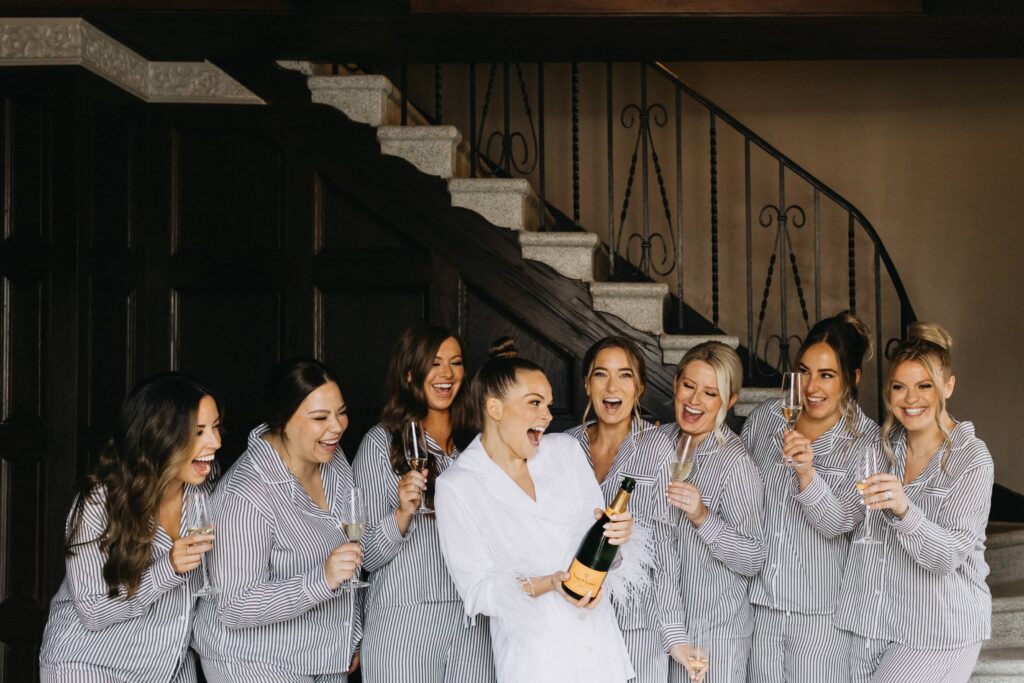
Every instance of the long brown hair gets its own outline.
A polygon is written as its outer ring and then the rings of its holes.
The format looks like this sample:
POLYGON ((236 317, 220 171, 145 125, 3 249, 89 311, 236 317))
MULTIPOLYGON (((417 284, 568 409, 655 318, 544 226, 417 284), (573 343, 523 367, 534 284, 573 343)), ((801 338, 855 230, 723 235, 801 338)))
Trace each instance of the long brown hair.
POLYGON ((881 429, 883 450, 890 461, 895 464, 895 455, 892 445, 892 438, 896 429, 897 420, 891 404, 889 395, 895 372, 901 364, 911 361, 919 362, 927 372, 937 395, 936 423, 943 436, 944 450, 941 461, 941 468, 945 473, 947 460, 952 450, 952 438, 950 432, 942 420, 942 415, 946 413, 946 400, 943 388, 952 376, 951 350, 953 343, 951 335, 943 328, 935 323, 915 322, 909 326, 907 338, 898 345, 891 354, 889 370, 885 381, 883 395, 886 408, 886 416, 881 429))
MULTIPOLYGON (((393 471, 400 477, 410 470, 403 450, 402 430, 410 420, 424 420, 429 410, 424 385, 440 347, 447 339, 454 339, 464 354, 464 346, 460 338, 444 327, 436 326, 419 326, 406 329, 397 341, 392 352, 385 385, 386 401, 381 414, 381 425, 391 435, 390 460, 393 471)), ((462 384, 449 409, 451 428, 450 443, 438 444, 446 451, 453 445, 462 451, 472 440, 477 431, 468 373, 464 373, 462 384)), ((428 451, 428 478, 427 505, 432 503, 433 483, 439 473, 436 458, 428 451)))
MULTIPOLYGON (((633 372, 633 382, 635 390, 635 399, 633 409, 633 418, 639 421, 641 417, 640 406, 640 400, 646 388, 646 364, 642 354, 634 342, 624 337, 618 336, 608 336, 597 341, 588 349, 582 360, 583 378, 584 384, 588 385, 593 375, 597 358, 600 352, 607 349, 621 349, 625 354, 630 368, 633 372)), ((585 429, 587 418, 593 408, 592 398, 588 396, 587 405, 583 413, 582 424, 585 429)))
POLYGON ((196 431, 199 402, 206 396, 216 398, 211 391, 193 380, 176 373, 166 373, 148 378, 135 387, 123 403, 110 439, 103 449, 93 473, 85 480, 75 501, 65 542, 65 553, 71 557, 76 546, 98 542, 100 551, 107 556, 102 569, 110 598, 117 597, 123 586, 130 598, 138 588, 142 574, 151 562, 151 544, 156 532, 155 518, 160 500, 180 467, 189 456, 196 431), (82 520, 85 505, 102 492, 105 493, 106 525, 99 537, 75 542, 82 520))

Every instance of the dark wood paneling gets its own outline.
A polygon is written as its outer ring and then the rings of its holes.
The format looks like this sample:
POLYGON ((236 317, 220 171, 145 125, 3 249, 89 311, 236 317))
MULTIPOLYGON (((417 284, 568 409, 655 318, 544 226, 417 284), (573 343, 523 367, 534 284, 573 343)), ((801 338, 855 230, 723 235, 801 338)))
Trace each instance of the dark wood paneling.
POLYGON ((341 188, 321 180, 320 187, 322 202, 322 248, 329 250, 377 249, 390 250, 400 249, 428 253, 403 237, 397 232, 388 228, 361 203, 341 188))
POLYGON ((628 15, 637 14, 683 15, 689 14, 741 15, 748 14, 756 15, 777 14, 781 15, 922 14, 924 0, 830 0, 826 3, 816 0, 492 0, 484 3, 473 0, 409 0, 411 13, 499 14, 509 15, 522 14, 554 15, 561 14, 577 14, 581 15, 610 14, 628 15))
POLYGON ((283 151, 260 131, 244 128, 182 127, 174 133, 174 163, 173 178, 177 192, 173 206, 174 249, 212 251, 278 248, 282 244, 284 168, 283 151))
POLYGON ((92 190, 88 195, 92 211, 90 247, 127 250, 132 247, 133 205, 133 181, 138 170, 136 166, 140 111, 134 108, 123 107, 101 110, 95 120, 95 132, 89 146, 93 151, 93 164, 91 176, 95 181, 92 190))

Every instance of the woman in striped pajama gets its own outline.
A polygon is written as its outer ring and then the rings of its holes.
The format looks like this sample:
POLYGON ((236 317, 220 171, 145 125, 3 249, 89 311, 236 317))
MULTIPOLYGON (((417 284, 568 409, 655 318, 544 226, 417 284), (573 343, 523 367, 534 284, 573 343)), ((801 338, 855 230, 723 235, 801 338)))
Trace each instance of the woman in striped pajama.
POLYGON ((616 615, 636 674, 635 683, 666 683, 668 676, 669 650, 686 644, 685 617, 680 593, 677 537, 666 525, 655 522, 665 512, 664 494, 668 481, 668 460, 673 451, 672 441, 657 432, 655 426, 640 417, 639 400, 644 391, 646 371, 644 359, 632 341, 620 337, 607 337, 592 345, 583 358, 584 384, 589 400, 584 419, 593 411, 596 419, 569 430, 568 434, 580 440, 607 503, 611 505, 624 475, 637 481, 629 505, 637 524, 652 530, 657 555, 652 584, 638 600, 628 603, 615 602, 616 615))
POLYGON ((846 567, 835 624, 853 634, 849 660, 853 683, 916 683, 921 682, 966 683, 970 678, 983 640, 990 638, 991 598, 985 579, 989 571, 984 558, 985 538, 993 481, 993 463, 985 444, 975 436, 972 423, 952 420, 945 406, 954 389, 950 352, 952 341, 947 331, 934 324, 913 323, 907 339, 895 349, 884 389, 887 416, 881 430, 881 446, 890 466, 864 480, 863 502, 871 513, 865 522, 880 545, 854 544, 846 567))
MULTIPOLYGON (((745 679, 754 616, 748 598, 749 579, 762 569, 766 550, 762 538, 762 484, 753 461, 740 438, 724 424, 728 410, 735 404, 742 381, 742 365, 734 350, 718 342, 705 342, 690 349, 680 361, 675 382, 675 424, 661 426, 660 431, 675 442, 686 432, 697 441, 692 470, 686 482, 671 482, 668 487, 668 503, 682 511, 678 524, 681 589, 691 645, 707 646, 710 665, 705 683, 739 683, 745 679)), ((679 683, 690 679, 675 652, 670 667, 670 680, 679 683)))
POLYGON ((346 492, 353 487, 351 468, 337 444, 348 423, 345 404, 334 373, 316 360, 298 358, 280 362, 270 373, 263 403, 264 423, 250 432, 247 449, 216 488, 211 505, 217 528, 217 552, 210 554, 211 581, 222 590, 216 601, 200 600, 192 643, 201 658, 204 673, 209 683, 338 683, 346 681, 361 630, 355 592, 341 588, 356 572, 361 555, 358 544, 349 542, 340 529, 339 520, 346 492))
POLYGON ((772 399, 759 406, 745 422, 741 436, 752 454, 765 487, 764 527, 767 543, 766 567, 752 580, 751 593, 755 619, 748 679, 752 683, 841 683, 848 680, 849 635, 832 624, 849 545, 848 534, 863 518, 856 483, 862 451, 877 442, 878 427, 859 409, 857 389, 863 362, 870 353, 869 329, 850 313, 844 312, 818 322, 807 335, 797 355, 797 367, 802 376, 804 407, 793 429, 789 430, 781 412, 781 400, 772 399), (793 460, 793 466, 783 466, 784 457, 793 460))
POLYGON ((66 576, 51 604, 40 656, 40 678, 45 683, 113 683, 196 682, 195 661, 189 648, 196 591, 203 585, 200 568, 202 555, 212 548, 212 535, 188 535, 182 516, 185 497, 197 489, 208 489, 207 478, 212 471, 214 454, 220 446, 218 406, 210 391, 181 375, 165 374, 144 381, 126 398, 111 436, 92 475, 87 479, 72 508, 66 532, 66 576))
POLYGON ((364 607, 364 628, 362 648, 362 676, 365 683, 459 683, 464 682, 487 683, 496 679, 487 620, 482 618, 471 624, 464 619, 464 606, 442 560, 434 515, 415 515, 423 496, 430 505, 435 478, 456 460, 460 452, 475 435, 472 402, 469 392, 462 390, 465 377, 461 342, 444 327, 421 327, 407 330, 398 340, 390 362, 386 384, 386 402, 380 422, 365 435, 353 465, 356 483, 367 493, 368 528, 363 540, 364 568, 372 573, 364 607), (401 432, 409 420, 418 420, 424 429, 428 446, 428 467, 420 472, 410 469, 404 457, 401 432))

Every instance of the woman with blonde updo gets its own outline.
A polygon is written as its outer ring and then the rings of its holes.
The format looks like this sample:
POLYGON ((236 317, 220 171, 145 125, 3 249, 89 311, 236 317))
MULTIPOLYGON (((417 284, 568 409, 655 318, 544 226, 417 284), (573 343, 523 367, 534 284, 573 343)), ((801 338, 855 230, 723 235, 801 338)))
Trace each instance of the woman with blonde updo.
POLYGON ((983 555, 993 480, 993 462, 985 444, 976 437, 971 422, 953 420, 946 407, 955 385, 950 356, 952 338, 936 324, 914 323, 907 337, 895 350, 883 391, 887 413, 881 432, 881 445, 888 466, 863 480, 862 502, 868 510, 882 513, 868 516, 869 532, 882 543, 877 545, 854 545, 847 563, 835 624, 853 634, 849 662, 852 683, 910 683, 941 680, 946 683, 967 683, 984 640, 990 637, 991 597, 985 579, 989 571, 983 555))

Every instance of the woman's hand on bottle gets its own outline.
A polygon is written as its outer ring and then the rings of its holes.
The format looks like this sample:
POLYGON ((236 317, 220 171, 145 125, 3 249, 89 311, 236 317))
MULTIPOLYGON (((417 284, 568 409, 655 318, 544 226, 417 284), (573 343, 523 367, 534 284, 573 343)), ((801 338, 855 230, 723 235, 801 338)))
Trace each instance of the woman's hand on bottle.
POLYGON ((342 584, 353 577, 362 559, 362 553, 359 543, 351 542, 336 547, 330 554, 325 562, 324 567, 325 578, 329 588, 336 591, 342 584))
POLYGON ((667 497, 669 503, 683 512, 695 527, 700 527, 707 518, 709 511, 703 502, 700 490, 692 484, 687 482, 678 482, 672 481, 668 487, 667 497))
MULTIPOLYGON (((632 514, 628 511, 621 513, 617 513, 610 516, 611 521, 605 524, 603 535, 609 539, 609 544, 618 546, 628 543, 631 538, 633 532, 634 520, 632 514)), ((605 511, 599 508, 594 508, 595 519, 600 519, 605 511)))
POLYGON ((213 549, 214 535, 202 535, 191 535, 183 536, 173 543, 169 558, 173 569, 178 574, 184 574, 200 566, 203 554, 213 549))
POLYGON ((597 596, 592 596, 588 593, 578 600, 571 597, 562 589, 562 583, 570 578, 569 572, 559 571, 552 574, 538 577, 521 577, 519 581, 524 592, 534 598, 539 597, 549 592, 555 592, 568 602, 579 608, 586 609, 592 609, 599 604, 603 596, 603 589, 598 591, 597 596))

